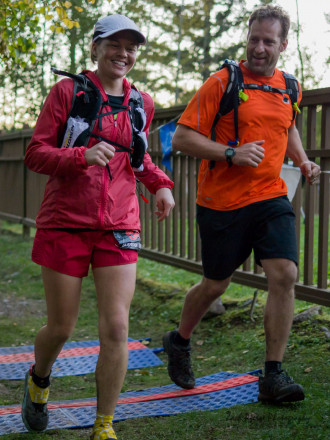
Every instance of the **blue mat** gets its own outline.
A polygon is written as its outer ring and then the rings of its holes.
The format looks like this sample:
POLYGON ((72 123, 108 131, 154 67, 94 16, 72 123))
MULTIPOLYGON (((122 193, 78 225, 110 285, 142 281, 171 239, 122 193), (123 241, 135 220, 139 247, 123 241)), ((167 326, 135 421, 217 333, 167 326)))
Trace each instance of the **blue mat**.
MULTIPOLYGON (((258 390, 258 382, 257 381, 218 391, 208 392, 197 395, 191 395, 132 403, 123 403, 117 405, 114 417, 115 422, 133 418, 173 415, 195 411, 215 410, 241 404, 253 403, 257 402, 258 390)), ((95 418, 96 408, 96 399, 77 400, 51 403, 60 407, 49 410, 50 416, 50 421, 48 429, 78 428, 86 428, 92 426, 95 418)), ((27 431, 21 420, 21 416, 19 412, 19 407, 11 405, 5 407, 0 405, 0 435, 23 432, 27 431)), ((126 392, 121 394, 119 400, 127 398, 136 398, 148 396, 152 399, 157 399, 157 394, 177 391, 182 392, 181 388, 172 384, 166 386, 151 388, 139 391, 126 392)), ((196 387, 215 383, 245 376, 250 373, 241 374, 223 372, 196 379, 196 387)), ((256 371, 251 374, 260 373, 256 371)))
MULTIPOLYGON (((52 377, 60 377, 72 375, 81 375, 95 372, 96 363, 98 358, 98 353, 87 354, 89 351, 96 352, 99 346, 99 340, 95 341, 90 341, 70 342, 65 344, 62 351, 66 357, 58 358, 54 364, 52 372, 52 377), (74 354, 80 352, 79 356, 74 354)), ((33 346, 22 346, 20 347, 4 347, 0 348, 0 379, 13 380, 19 380, 24 378, 33 361, 33 346)), ((155 349, 155 352, 144 345, 139 341, 128 338, 129 347, 137 347, 129 350, 129 354, 128 369, 136 369, 162 365, 164 363, 154 354, 160 350, 155 349)))

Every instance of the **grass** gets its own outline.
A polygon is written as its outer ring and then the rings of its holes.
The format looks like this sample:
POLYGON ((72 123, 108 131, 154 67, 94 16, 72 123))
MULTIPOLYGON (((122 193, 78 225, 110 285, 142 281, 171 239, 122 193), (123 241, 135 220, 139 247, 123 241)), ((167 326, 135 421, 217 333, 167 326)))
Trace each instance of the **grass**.
MULTIPOLYGON (((329 346, 323 327, 330 328, 330 310, 322 306, 321 313, 309 320, 293 326, 285 358, 285 367, 306 389, 306 398, 304 402, 277 407, 258 404, 241 405, 216 411, 196 412, 167 417, 140 418, 116 423, 115 427, 119 440, 189 440, 226 440, 297 439, 312 440, 329 438, 329 346)), ((250 302, 254 290, 232 283, 222 300, 227 309, 225 315, 202 321, 194 333, 192 358, 194 370, 197 377, 221 371, 243 372, 263 367, 264 349, 263 310, 266 298, 266 292, 259 292, 253 321, 249 318, 250 302)), ((0 246, 2 258, 0 269, 0 346, 33 345, 36 330, 45 323, 43 293, 39 267, 30 261, 32 239, 25 239, 17 233, 17 228, 7 227, 0 230, 0 246)), ((200 279, 198 275, 140 258, 138 265, 138 281, 130 316, 130 338, 152 337, 151 347, 160 347, 163 333, 177 326, 186 289, 200 279)), ((80 315, 72 340, 97 339, 97 326, 96 303, 93 279, 90 275, 84 280, 80 315)), ((84 376, 57 378, 52 379, 51 400, 60 400, 96 397, 93 373, 84 376)), ((170 383, 165 366, 128 371, 122 391, 142 389, 170 383)), ((73 429, 48 431, 41 434, 15 434, 5 435, 0 438, 10 440, 89 439, 90 429, 73 429)), ((20 404, 22 397, 22 381, 2 381, 0 383, 0 405, 20 404)), ((295 313, 310 308, 312 304, 296 300, 295 313)), ((165 362, 165 357, 162 352, 159 357, 165 362)))

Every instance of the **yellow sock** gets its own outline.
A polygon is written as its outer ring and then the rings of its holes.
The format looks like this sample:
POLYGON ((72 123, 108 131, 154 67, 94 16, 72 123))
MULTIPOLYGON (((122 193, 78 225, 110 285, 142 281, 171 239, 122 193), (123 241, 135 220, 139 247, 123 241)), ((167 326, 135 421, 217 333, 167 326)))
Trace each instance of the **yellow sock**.
POLYGON ((116 440, 117 438, 112 426, 113 416, 114 415, 104 415, 97 412, 96 418, 93 429, 91 440, 104 440, 111 439, 116 440))
POLYGON ((30 375, 28 382, 28 386, 29 392, 32 402, 40 404, 44 404, 47 403, 49 395, 49 387, 45 388, 41 388, 36 385, 33 381, 31 376, 30 375))

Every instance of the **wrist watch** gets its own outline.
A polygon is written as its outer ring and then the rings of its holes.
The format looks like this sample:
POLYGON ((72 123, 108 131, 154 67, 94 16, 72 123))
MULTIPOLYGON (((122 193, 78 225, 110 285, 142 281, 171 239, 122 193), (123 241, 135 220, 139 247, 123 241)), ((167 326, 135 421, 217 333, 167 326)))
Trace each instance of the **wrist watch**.
POLYGON ((235 155, 236 153, 235 148, 232 147, 228 147, 225 151, 225 157, 229 167, 231 167, 233 164, 232 159, 235 155))

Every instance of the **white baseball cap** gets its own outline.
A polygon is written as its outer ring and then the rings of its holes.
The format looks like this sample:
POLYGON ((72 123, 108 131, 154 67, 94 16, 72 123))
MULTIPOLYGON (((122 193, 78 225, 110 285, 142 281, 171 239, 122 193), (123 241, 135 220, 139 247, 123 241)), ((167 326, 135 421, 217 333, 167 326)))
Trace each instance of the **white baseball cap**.
POLYGON ((118 14, 114 14, 100 19, 97 22, 94 29, 93 42, 100 38, 105 38, 115 34, 115 33, 126 30, 132 31, 136 36, 139 44, 146 44, 146 37, 142 34, 137 26, 132 20, 127 17, 123 15, 118 14))

